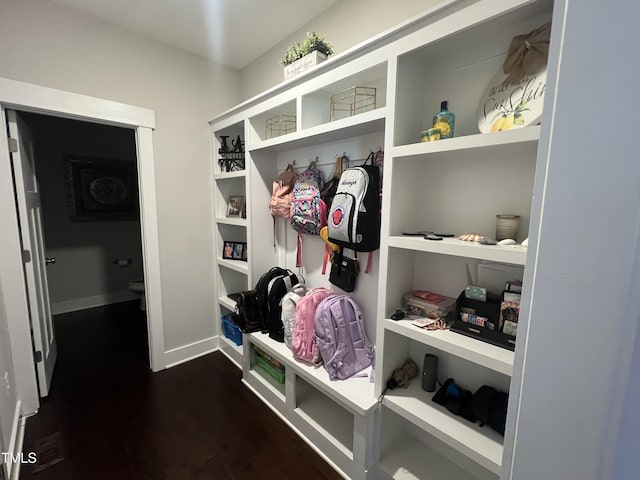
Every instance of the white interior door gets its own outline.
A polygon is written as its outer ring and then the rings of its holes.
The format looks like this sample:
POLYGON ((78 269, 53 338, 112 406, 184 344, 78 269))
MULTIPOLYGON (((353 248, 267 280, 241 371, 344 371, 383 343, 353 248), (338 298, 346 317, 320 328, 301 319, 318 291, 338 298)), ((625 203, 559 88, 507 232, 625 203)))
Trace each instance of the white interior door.
POLYGON ((40 396, 44 397, 48 395, 52 376, 57 356, 54 328, 52 320, 46 274, 46 266, 40 196, 34 164, 34 141, 30 129, 15 111, 7 110, 7 119, 9 128, 10 146, 14 177, 22 246, 24 268, 29 302, 30 318, 40 396))

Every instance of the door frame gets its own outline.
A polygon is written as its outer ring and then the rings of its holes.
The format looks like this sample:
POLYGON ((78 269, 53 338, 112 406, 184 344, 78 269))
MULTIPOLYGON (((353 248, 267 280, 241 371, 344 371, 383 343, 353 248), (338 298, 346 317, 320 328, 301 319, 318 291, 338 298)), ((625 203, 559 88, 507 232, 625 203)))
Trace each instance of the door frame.
POLYGON ((8 323, 18 398, 22 400, 22 416, 36 413, 39 407, 39 400, 30 328, 26 286, 24 281, 15 281, 24 278, 18 219, 15 205, 5 111, 10 109, 135 129, 141 223, 149 355, 151 370, 155 372, 166 368, 163 318, 155 171, 153 152, 153 131, 155 127, 155 112, 148 109, 8 79, 0 78, 0 226, 0 276, 8 323))

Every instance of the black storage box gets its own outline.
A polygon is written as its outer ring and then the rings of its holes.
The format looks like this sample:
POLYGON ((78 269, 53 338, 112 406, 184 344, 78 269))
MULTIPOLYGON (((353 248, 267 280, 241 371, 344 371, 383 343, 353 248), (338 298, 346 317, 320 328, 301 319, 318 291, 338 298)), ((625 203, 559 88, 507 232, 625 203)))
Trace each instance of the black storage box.
POLYGON ((516 337, 494 330, 463 321, 460 316, 463 307, 474 309, 477 316, 487 318, 497 329, 499 325, 499 321, 501 305, 501 296, 487 294, 487 301, 483 302, 466 298, 464 290, 458 297, 456 303, 456 311, 453 324, 450 329, 454 332, 469 336, 488 343, 513 351, 515 348, 516 337))

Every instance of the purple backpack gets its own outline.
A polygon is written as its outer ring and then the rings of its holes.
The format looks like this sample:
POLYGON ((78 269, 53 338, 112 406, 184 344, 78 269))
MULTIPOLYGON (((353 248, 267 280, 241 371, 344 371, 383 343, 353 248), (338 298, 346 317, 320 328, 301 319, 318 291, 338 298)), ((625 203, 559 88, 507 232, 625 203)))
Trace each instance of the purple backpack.
POLYGON ((323 359, 325 368, 329 374, 331 380, 346 379, 365 369, 374 362, 374 349, 367 337, 364 326, 363 315, 359 307, 352 297, 345 295, 333 295, 322 301, 318 306, 315 317, 315 327, 317 347, 323 359))

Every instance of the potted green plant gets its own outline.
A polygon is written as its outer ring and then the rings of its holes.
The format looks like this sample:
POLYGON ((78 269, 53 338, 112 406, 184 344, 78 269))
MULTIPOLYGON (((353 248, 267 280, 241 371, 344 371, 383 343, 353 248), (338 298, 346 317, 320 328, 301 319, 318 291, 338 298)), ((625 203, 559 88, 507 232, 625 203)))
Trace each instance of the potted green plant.
POLYGON ((287 79, 305 71, 327 59, 333 52, 331 45, 318 33, 312 31, 307 33, 303 42, 297 42, 289 46, 284 57, 281 59, 281 63, 284 67, 284 78, 287 79))

